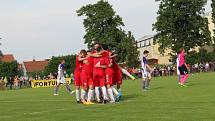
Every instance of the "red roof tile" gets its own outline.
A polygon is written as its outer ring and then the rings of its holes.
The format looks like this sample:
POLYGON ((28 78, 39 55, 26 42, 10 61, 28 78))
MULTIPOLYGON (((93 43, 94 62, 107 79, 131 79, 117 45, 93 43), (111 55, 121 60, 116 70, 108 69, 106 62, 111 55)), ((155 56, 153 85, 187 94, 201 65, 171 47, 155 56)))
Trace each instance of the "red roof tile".
POLYGON ((15 61, 15 59, 13 55, 11 54, 5 54, 7 55, 3 55, 3 56, 1 60, 3 61, 1 62, 10 62, 15 61))
POLYGON ((24 66, 25 66, 27 72, 35 72, 44 71, 45 67, 47 66, 49 61, 46 60, 42 61, 37 61, 33 60, 33 61, 24 62, 24 66))

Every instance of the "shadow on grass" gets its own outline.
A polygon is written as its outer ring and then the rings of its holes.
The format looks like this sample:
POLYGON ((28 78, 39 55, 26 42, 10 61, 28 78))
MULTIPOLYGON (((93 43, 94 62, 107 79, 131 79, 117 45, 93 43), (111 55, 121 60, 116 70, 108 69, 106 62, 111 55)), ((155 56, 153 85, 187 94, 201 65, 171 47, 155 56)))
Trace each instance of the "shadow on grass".
POLYGON ((149 90, 156 90, 163 89, 165 87, 160 87, 162 86, 158 87, 153 87, 149 90))
POLYGON ((132 94, 128 95, 123 95, 121 101, 126 101, 134 99, 140 97, 142 95, 135 94, 132 94))

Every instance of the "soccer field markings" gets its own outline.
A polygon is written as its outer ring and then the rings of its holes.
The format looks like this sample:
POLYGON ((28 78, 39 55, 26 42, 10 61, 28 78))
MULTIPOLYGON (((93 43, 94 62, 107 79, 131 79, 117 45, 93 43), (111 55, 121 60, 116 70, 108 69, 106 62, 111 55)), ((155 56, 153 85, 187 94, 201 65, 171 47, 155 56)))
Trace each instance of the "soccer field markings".
POLYGON ((3 119, 1 120, 5 119, 12 118, 12 116, 6 115, 2 116, 0 116, 0 119, 3 119))
POLYGON ((47 111, 49 110, 45 111, 40 111, 27 113, 24 113, 24 115, 36 115, 40 114, 53 112, 60 111, 65 111, 65 109, 57 109, 55 110, 51 110, 47 111))

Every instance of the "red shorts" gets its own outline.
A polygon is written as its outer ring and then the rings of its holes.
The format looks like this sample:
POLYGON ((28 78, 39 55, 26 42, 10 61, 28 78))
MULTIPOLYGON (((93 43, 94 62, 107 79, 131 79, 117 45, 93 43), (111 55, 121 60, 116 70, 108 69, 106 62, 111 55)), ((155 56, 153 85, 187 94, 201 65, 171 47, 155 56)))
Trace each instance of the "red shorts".
POLYGON ((101 87, 105 86, 105 74, 102 72, 94 72, 93 77, 93 83, 95 87, 101 87))
POLYGON ((113 74, 106 74, 106 85, 111 85, 112 87, 113 83, 113 74))
POLYGON ((88 73, 84 71, 82 71, 81 76, 81 80, 82 86, 83 88, 87 88, 91 85, 93 85, 93 83, 92 74, 88 73))
POLYGON ((105 75, 106 81, 106 85, 111 85, 112 87, 113 83, 114 71, 114 69, 112 68, 109 68, 105 69, 105 75))
POLYGON ((74 82, 75 86, 81 86, 81 77, 80 79, 81 71, 79 70, 75 70, 74 73, 74 82))
POLYGON ((120 69, 118 70, 116 70, 113 77, 113 85, 122 85, 122 73, 120 69))

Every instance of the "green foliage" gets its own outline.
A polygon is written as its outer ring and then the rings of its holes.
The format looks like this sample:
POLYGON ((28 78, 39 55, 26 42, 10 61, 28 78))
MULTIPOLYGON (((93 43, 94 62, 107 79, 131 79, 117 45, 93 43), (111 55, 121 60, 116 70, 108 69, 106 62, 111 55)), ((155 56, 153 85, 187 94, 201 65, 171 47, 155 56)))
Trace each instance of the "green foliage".
POLYGON ((45 69, 44 74, 45 75, 47 76, 48 75, 51 73, 53 74, 57 74, 58 68, 58 66, 63 58, 65 61, 65 65, 66 73, 69 75, 74 72, 75 66, 76 55, 68 55, 66 56, 56 57, 52 57, 45 69))
POLYGON ((7 78, 16 76, 17 74, 18 76, 18 65, 17 61, 12 61, 14 62, 0 62, 0 77, 7 77, 7 78))
POLYGON ((159 10, 157 13, 158 15, 157 20, 155 24, 153 24, 153 29, 157 31, 157 33, 155 37, 155 42, 160 44, 160 49, 159 47, 160 52, 164 53, 166 49, 172 49, 174 53, 178 51, 182 46, 187 52, 192 48, 199 46, 209 45, 211 43, 211 39, 210 32, 208 28, 208 19, 201 16, 204 14, 204 6, 206 5, 207 1, 208 0, 155 0, 160 2, 159 10))
POLYGON ((0 49, 0 57, 4 56, 3 55, 2 51, 0 49))
POLYGON ((95 4, 91 4, 81 7, 77 12, 78 16, 83 16, 87 17, 85 18, 83 23, 85 28, 86 33, 84 37, 85 41, 85 44, 87 44, 89 49, 92 49, 92 42, 94 41, 98 41, 98 42, 107 44, 110 48, 110 49, 118 54, 117 61, 121 63, 123 62, 127 62, 127 65, 131 67, 137 67, 134 65, 137 65, 138 61, 138 57, 139 55, 137 49, 135 45, 135 40, 131 32, 126 32, 120 27, 124 26, 124 24, 121 17, 118 15, 116 15, 116 13, 113 9, 111 5, 106 1, 100 0, 95 4))
POLYGON ((188 64, 193 65, 199 63, 214 62, 215 60, 215 52, 206 52, 208 51, 204 49, 200 49, 199 52, 191 51, 193 52, 191 52, 187 55, 186 60, 188 64))
MULTIPOLYGON (((215 0, 210 0, 212 1, 211 5, 212 11, 212 20, 214 24, 215 22, 215 0)), ((213 36, 213 41, 215 41, 215 36, 213 36)), ((215 29, 213 31, 215 34, 215 29)), ((214 27, 215 27, 215 26, 214 25, 214 27)))

